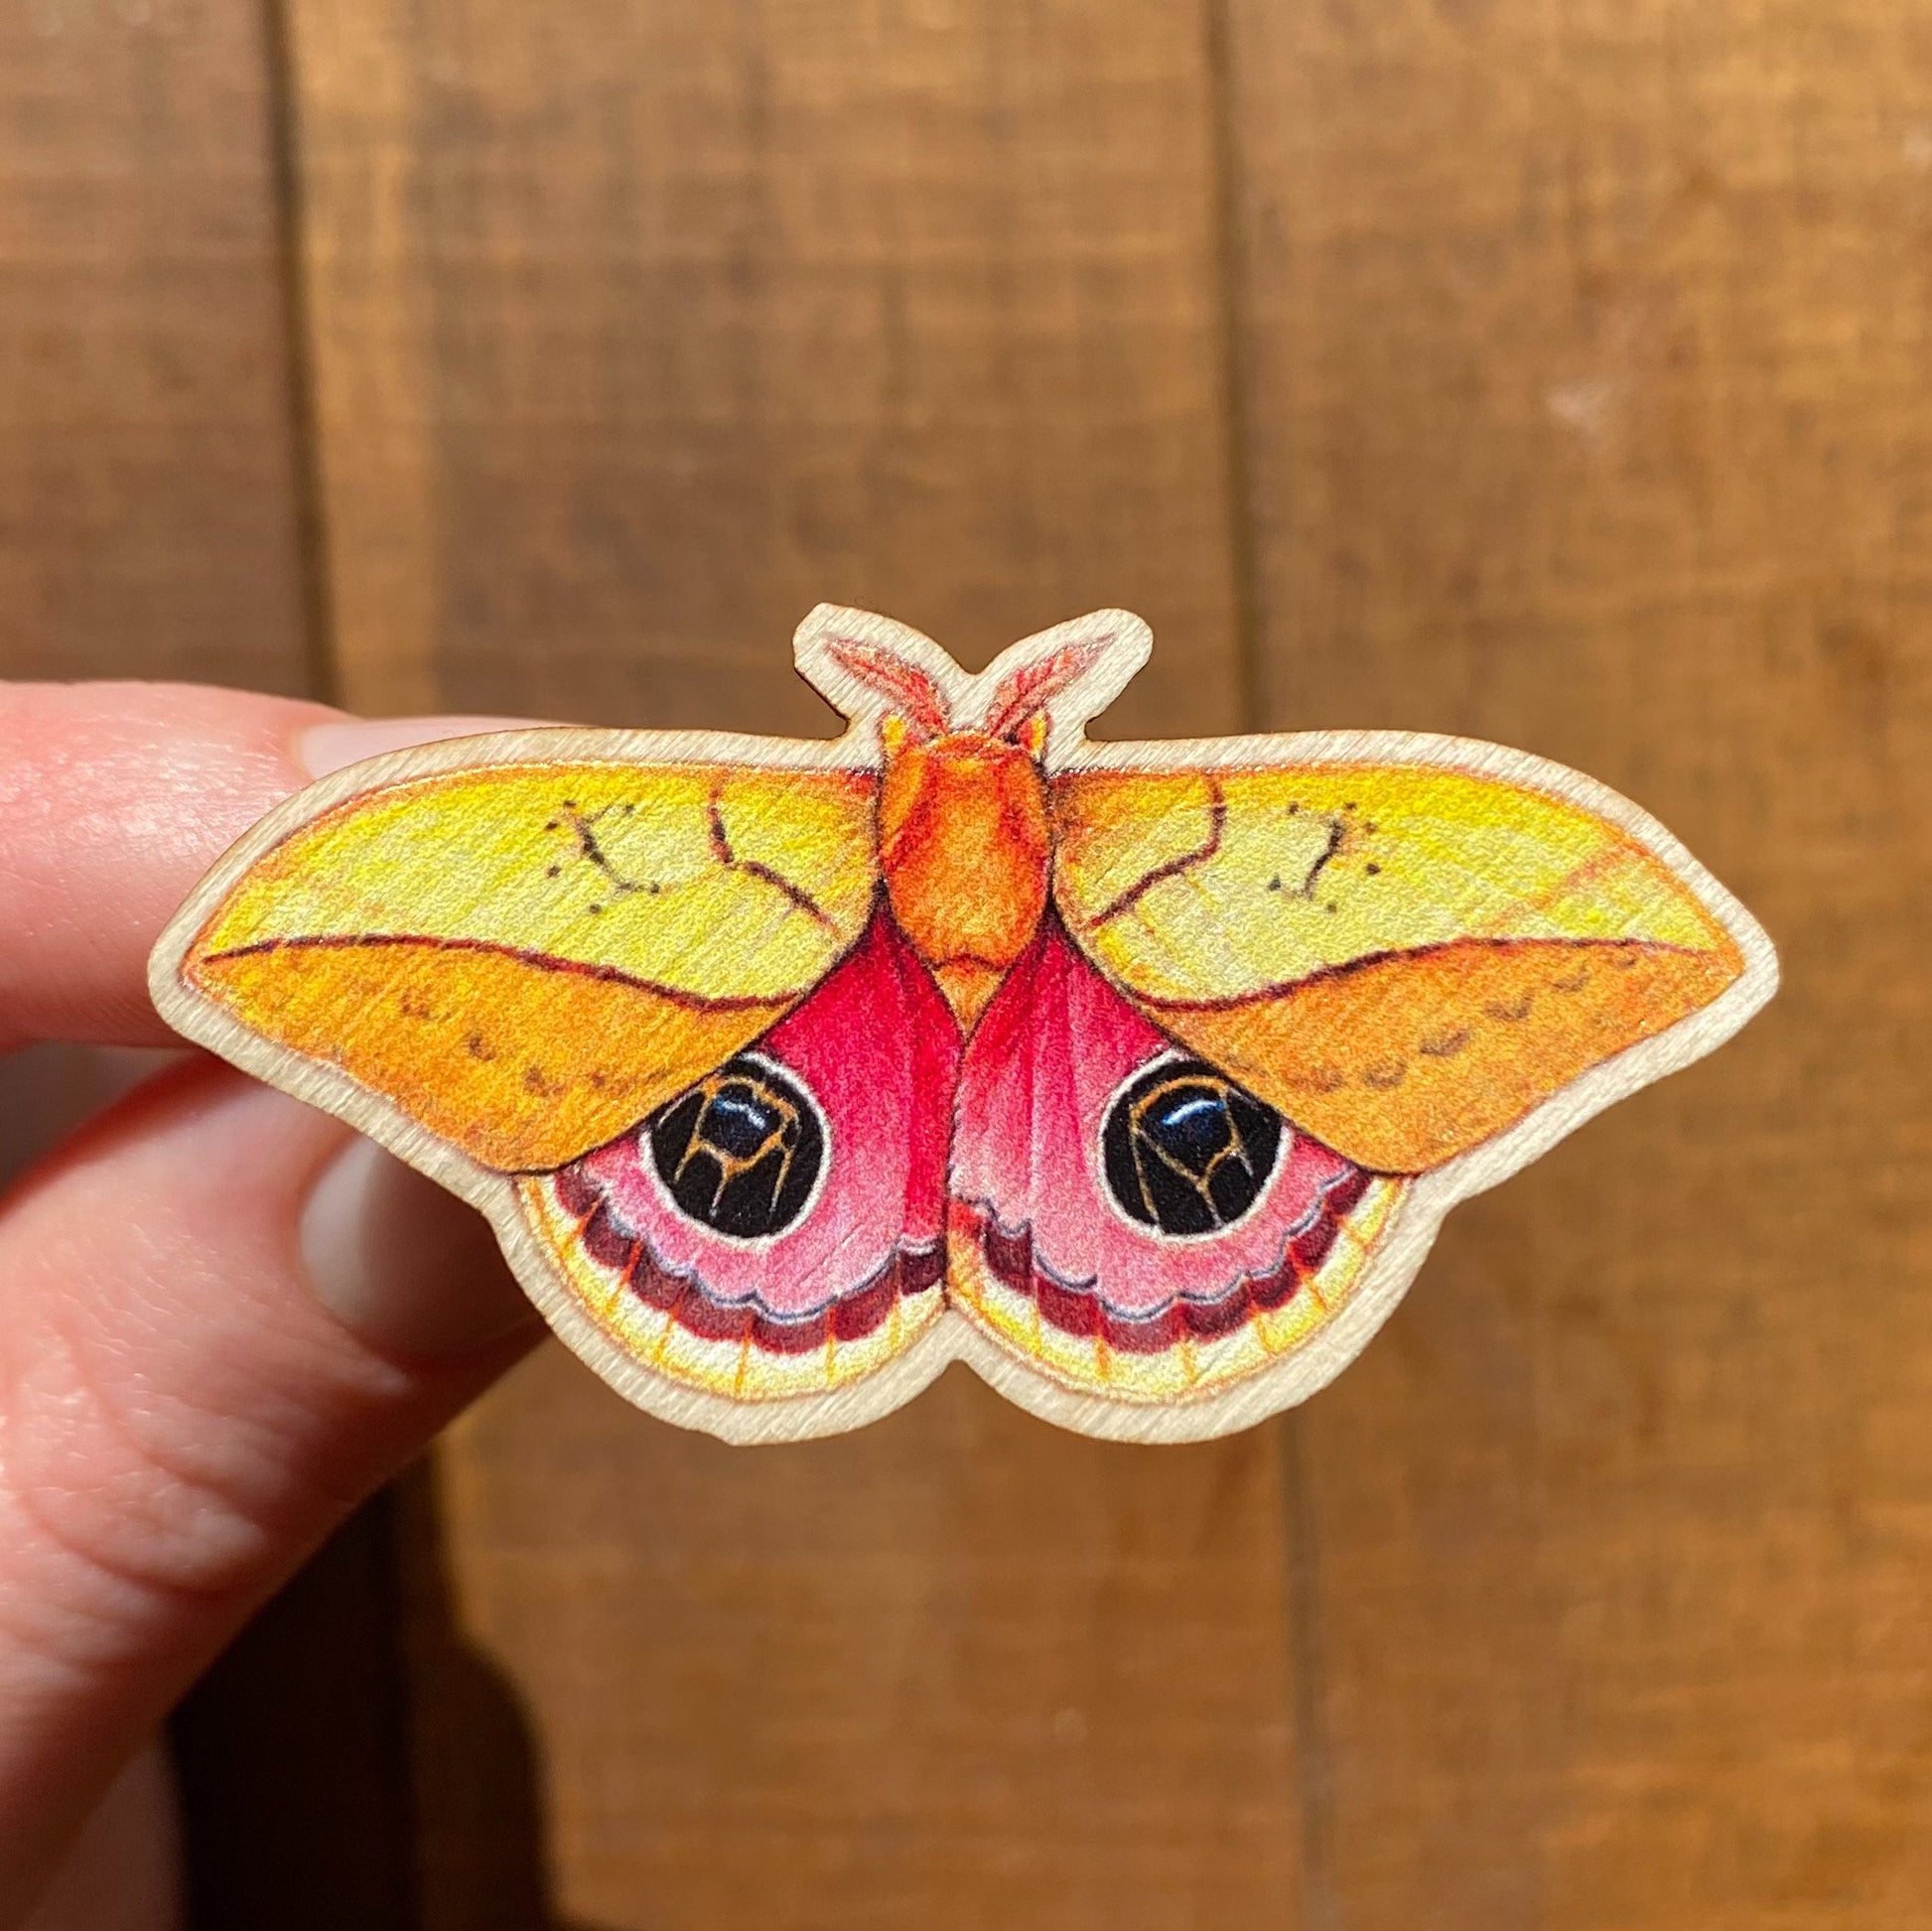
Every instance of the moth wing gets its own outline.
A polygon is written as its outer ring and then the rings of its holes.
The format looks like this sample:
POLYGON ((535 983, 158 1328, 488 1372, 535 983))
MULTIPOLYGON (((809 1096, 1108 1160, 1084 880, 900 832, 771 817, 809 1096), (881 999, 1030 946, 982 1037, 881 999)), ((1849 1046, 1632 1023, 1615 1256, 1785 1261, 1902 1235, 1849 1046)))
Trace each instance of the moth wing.
POLYGON ((624 1358, 679 1386, 739 1405, 828 1394, 874 1373, 935 1325, 943 1311, 945 1167, 959 1050, 958 1029, 935 984, 882 908, 863 939, 810 995, 752 1045, 651 1117, 554 1172, 522 1176, 516 1186, 526 1222, 554 1260, 577 1309, 624 1358))
MULTIPOLYGON (((1370 1261, 1391 1231, 1408 1181, 1370 1174, 1286 1121, 1275 1121, 1190 1059, 1093 967, 1052 918, 1010 972, 968 1039, 960 1072, 949 1187, 950 1287, 954 1307, 1006 1356, 1073 1393, 1154 1409, 1219 1394, 1310 1348, 1368 1284, 1370 1261), (1141 1097, 1166 1088, 1180 1134, 1164 1145, 1130 1138, 1141 1097)), ((1358 1323, 1353 1338, 1328 1343, 1351 1354, 1368 1336, 1358 1323)))
POLYGON ((306 814, 296 799, 288 826, 227 886, 205 888, 157 951, 157 992, 170 1016, 199 1037, 196 1009, 208 1011, 289 1052, 338 1069, 484 1167, 511 1172, 554 1169, 614 1137, 766 1031, 827 975, 866 930, 876 887, 870 771, 585 758, 545 762, 530 758, 371 782, 306 814))
MULTIPOLYGON (((1735 927, 1769 947, 1740 910, 1726 918, 1648 838, 1576 797, 1621 805, 1587 782, 1521 759, 1560 788, 1447 763, 1267 763, 1268 742, 1257 742, 1254 761, 1183 770, 1073 769, 1054 780, 1055 903, 1074 940, 1151 1020, 1352 1162, 1378 1172, 1409 1174, 1438 1166, 1514 1125, 1589 1068, 1712 1004, 1746 971, 1735 927)), ((1457 747, 1462 754, 1501 759, 1485 747, 1457 747)))

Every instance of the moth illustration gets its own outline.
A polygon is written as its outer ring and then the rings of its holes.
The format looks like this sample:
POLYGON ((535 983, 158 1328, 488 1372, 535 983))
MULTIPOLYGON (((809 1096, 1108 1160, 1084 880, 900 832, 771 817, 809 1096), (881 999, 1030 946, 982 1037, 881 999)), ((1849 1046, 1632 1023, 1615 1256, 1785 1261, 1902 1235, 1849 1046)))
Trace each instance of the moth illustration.
POLYGON ((566 1342, 641 1407, 737 1441, 790 1439, 856 1426, 905 1401, 954 1358, 1053 1422, 1105 1437, 1180 1441, 1240 1428, 1318 1389, 1359 1351, 1413 1279, 1449 1206, 1516 1170, 1604 1105, 1715 1047, 1772 994, 1776 960, 1758 924, 1662 827, 1606 788, 1547 761, 1474 742, 1383 733, 1094 744, 1083 731, 1148 657, 1147 625, 1106 610, 1033 636, 972 677, 922 635, 878 616, 820 606, 796 633, 799 671, 851 720, 836 742, 621 731, 525 731, 405 751, 341 772, 273 812, 202 884, 155 950, 153 996, 181 1032, 368 1132, 488 1213, 522 1282, 566 1342))

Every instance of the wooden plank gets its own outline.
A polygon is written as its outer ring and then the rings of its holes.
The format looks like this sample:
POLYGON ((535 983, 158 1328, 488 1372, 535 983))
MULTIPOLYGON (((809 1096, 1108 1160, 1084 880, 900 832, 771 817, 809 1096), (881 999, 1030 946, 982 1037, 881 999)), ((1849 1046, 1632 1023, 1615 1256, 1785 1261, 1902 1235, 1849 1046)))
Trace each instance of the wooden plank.
MULTIPOLYGON (((425 702, 618 721, 809 730, 830 721, 785 671, 790 626, 820 597, 892 610, 980 663, 1009 638, 1103 602, 1138 606, 1163 642, 1116 724, 1165 733, 1227 727, 1239 682, 1228 505, 1210 76, 1203 17, 1150 1, 847 9, 301 0, 295 14, 322 462, 348 695, 364 705, 425 702)), ((956 1375, 903 1414, 855 1439, 748 1454, 644 1424, 551 1349, 466 1421, 440 1458, 441 1552, 418 1546, 417 1723, 426 1923, 523 1923, 547 1882, 561 1912, 600 1925, 1292 1922, 1298 1842, 1278 1461, 1267 1436, 1177 1452, 1133 1451, 1054 1436, 956 1375)))
POLYGON ((621 721, 809 728, 825 711, 772 666, 803 612, 820 599, 888 608, 982 662, 1011 638, 1097 604, 1129 603, 1167 641, 1123 715, 1184 731, 1224 722, 1231 650, 1208 100, 1199 23, 1187 12, 1070 0, 1021 16, 995 7, 804 8, 774 19, 752 7, 400 7, 296 8, 323 454, 343 655, 367 703, 399 690, 419 702, 423 663, 469 703, 621 721), (404 635, 378 605, 394 591, 414 627, 404 635))
POLYGON ((1931 1141, 1921 1067, 1932 913, 1932 683, 1920 639, 1932 616, 1928 281, 1932 44, 1921 15, 1868 0, 1789 4, 1299 8, 1236 0, 1232 28, 1249 494, 1268 723, 1434 727, 1514 741, 1587 768, 1655 808, 1765 918, 1787 959, 1781 1002, 1717 1058, 1620 1109, 1455 1222, 1411 1302, 1359 1366, 1291 1427, 1300 1658, 1311 1673, 1309 1921, 1319 1926, 1837 1927, 1919 1924, 1932 1914, 1932 1843, 1922 1826, 1931 1762, 1932 1638, 1918 1606, 1932 1542, 1932 1214, 1917 1182, 1931 1141))
POLYGON ((137 0, 114 6, 36 0, 0 13, 0 655, 10 676, 123 674, 188 677, 299 691, 308 679, 280 247, 275 207, 268 86, 258 9, 237 4, 137 0))
MULTIPOLYGON (((10 677, 188 677, 299 692, 311 684, 297 439, 276 181, 274 93, 260 8, 237 0, 124 0, 115 6, 35 0, 0 12, 0 665, 10 677)), ((403 1763, 392 1743, 387 1517, 379 1508, 360 1517, 262 1614, 190 1699, 174 1729, 197 1926, 402 1925, 408 1867, 403 1763)), ((0 1066, 9 1170, 146 1069, 151 1055, 44 1045, 0 1066)))

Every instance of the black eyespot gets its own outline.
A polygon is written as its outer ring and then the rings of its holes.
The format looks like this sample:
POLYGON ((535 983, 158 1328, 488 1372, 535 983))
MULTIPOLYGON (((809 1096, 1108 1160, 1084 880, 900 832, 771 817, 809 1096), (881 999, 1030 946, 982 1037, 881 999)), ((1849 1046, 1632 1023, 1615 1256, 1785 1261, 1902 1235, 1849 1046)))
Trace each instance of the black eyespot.
POLYGON ((1132 1219, 1176 1236, 1210 1235, 1234 1223, 1254 1205, 1268 1182, 1281 1149, 1282 1117, 1210 1065, 1197 1060, 1169 1059, 1152 1066, 1116 1097, 1102 1128, 1102 1156, 1107 1184, 1116 1202, 1132 1219))
POLYGON ((780 1233, 800 1219, 810 1201, 826 1155, 825 1133, 816 1107, 795 1077, 767 1061, 742 1054, 671 1102, 644 1123, 653 1165, 674 1202, 689 1218, 733 1238, 758 1239, 780 1233))

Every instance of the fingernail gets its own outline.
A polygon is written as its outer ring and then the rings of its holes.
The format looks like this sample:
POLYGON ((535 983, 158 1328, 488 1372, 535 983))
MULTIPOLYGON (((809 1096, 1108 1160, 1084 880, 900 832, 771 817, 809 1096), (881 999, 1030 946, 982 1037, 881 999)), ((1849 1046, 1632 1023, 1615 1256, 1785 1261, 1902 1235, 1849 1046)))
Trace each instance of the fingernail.
POLYGON ((448 739, 501 731, 531 728, 531 721, 484 716, 442 716, 375 720, 345 719, 309 727, 295 742, 296 756, 313 780, 350 764, 397 750, 448 739))
POLYGON ((477 1211, 365 1139, 357 1138, 327 1167, 312 1190, 300 1226, 301 1250, 313 1291, 328 1310, 374 1350, 401 1360, 428 1362, 474 1352, 523 1326, 534 1328, 539 1319, 508 1271, 487 1221, 477 1211))

